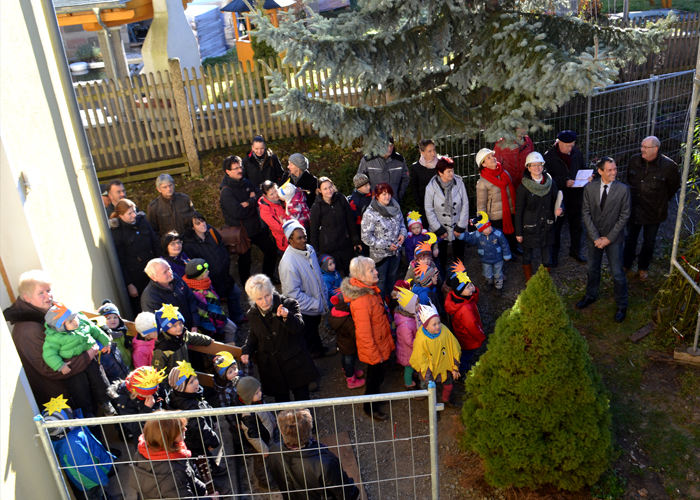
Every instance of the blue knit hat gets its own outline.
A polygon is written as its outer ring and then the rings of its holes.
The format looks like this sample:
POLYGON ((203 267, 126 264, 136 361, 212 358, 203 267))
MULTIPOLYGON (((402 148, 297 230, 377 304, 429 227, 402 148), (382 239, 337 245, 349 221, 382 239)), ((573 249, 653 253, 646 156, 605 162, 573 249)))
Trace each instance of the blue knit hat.
POLYGON ((102 304, 102 306, 98 309, 98 313, 103 316, 110 314, 115 314, 120 317, 120 313, 116 305, 109 300, 110 299, 105 299, 102 304))
POLYGON ((179 308, 169 304, 163 304, 162 308, 155 312, 156 324, 159 333, 162 331, 166 332, 178 322, 176 321, 180 321, 184 324, 185 320, 182 314, 178 310, 179 308))
POLYGON ((329 272, 328 270, 328 266, 330 262, 333 258, 332 256, 325 254, 323 254, 318 257, 320 267, 323 272, 329 272))

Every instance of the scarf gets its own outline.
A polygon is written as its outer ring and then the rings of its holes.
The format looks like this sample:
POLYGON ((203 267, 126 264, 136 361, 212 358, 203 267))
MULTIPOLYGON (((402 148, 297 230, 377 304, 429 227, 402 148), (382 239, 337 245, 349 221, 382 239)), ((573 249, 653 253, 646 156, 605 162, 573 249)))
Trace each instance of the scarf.
POLYGON ((253 157, 254 157, 258 164, 261 169, 261 171, 267 158, 267 150, 264 155, 262 157, 258 157, 256 154, 251 152, 253 157))
POLYGON ((557 147, 557 152, 559 156, 564 162, 568 168, 572 167, 571 166, 572 157, 571 154, 565 154, 561 151, 559 146, 559 142, 558 141, 556 145, 557 147))
POLYGON ((503 171, 501 164, 497 163, 496 169, 483 168, 480 174, 482 178, 490 182, 501 190, 501 195, 503 222, 503 232, 506 234, 512 234, 514 231, 506 187, 510 192, 513 206, 515 206, 516 197, 513 185, 509 175, 503 171), (503 179, 500 178, 503 173, 503 179))
POLYGON ((522 185, 529 191, 533 194, 537 196, 542 197, 546 195, 549 191, 551 187, 552 180, 548 173, 543 176, 543 183, 538 182, 528 177, 523 177, 522 181, 522 185))
POLYGON ((439 155, 436 155, 434 159, 430 162, 427 162, 422 154, 419 160, 419 163, 423 166, 428 169, 434 169, 440 157, 439 155))
POLYGON ((171 452, 161 449, 150 449, 146 443, 143 435, 139 436, 138 451, 141 455, 148 459, 156 461, 159 460, 166 460, 190 458, 192 454, 183 441, 176 443, 177 451, 171 452))
POLYGON ((454 179, 447 183, 443 182, 438 173, 435 178, 441 187, 445 195, 445 202, 446 211, 448 208, 450 213, 452 212, 451 208, 453 203, 452 194, 452 188, 456 183, 454 179))
POLYGON ((374 197, 369 205, 383 217, 391 218, 395 217, 400 214, 400 208, 398 204, 393 197, 392 199, 391 197, 390 204, 386 206, 378 202, 378 200, 374 197))
MULTIPOLYGON (((301 176, 301 175, 297 177, 298 176, 296 176, 290 172, 290 177, 292 181, 292 183, 296 186, 301 176)), ((303 171, 302 174, 303 176, 303 171)))
POLYGON ((206 290, 211 288, 211 280, 208 276, 206 279, 190 279, 183 275, 183 280, 191 289, 198 290, 206 290))

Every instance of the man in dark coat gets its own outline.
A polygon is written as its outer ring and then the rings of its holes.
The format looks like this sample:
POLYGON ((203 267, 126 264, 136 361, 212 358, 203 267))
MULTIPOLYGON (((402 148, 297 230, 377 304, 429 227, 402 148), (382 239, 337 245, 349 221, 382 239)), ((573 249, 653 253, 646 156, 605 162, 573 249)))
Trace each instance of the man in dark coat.
POLYGON ((272 151, 267 148, 264 138, 260 135, 253 138, 251 150, 242 162, 242 165, 244 177, 251 181, 257 190, 259 189, 264 181, 268 180, 279 185, 284 172, 279 159, 272 151))
POLYGON ((141 295, 141 309, 145 312, 154 312, 162 308, 164 304, 170 304, 177 307, 184 318, 185 327, 192 332, 197 332, 200 320, 196 298, 185 282, 179 277, 173 273, 168 262, 160 258, 148 261, 145 270, 151 281, 141 295))
MULTIPOLYGON (((270 237, 269 232, 262 224, 258 211, 258 199, 262 194, 260 188, 255 186, 250 180, 245 178, 240 157, 233 155, 224 159, 223 164, 224 176, 220 185, 220 205, 226 224, 230 226, 240 226, 244 228, 252 244, 257 246, 263 253, 263 262, 262 269, 264 274, 273 279, 276 265, 277 247, 270 237)), ((250 276, 252 247, 245 254, 239 255, 238 260, 239 277, 244 285, 250 276)))
MULTIPOLYGON (((109 199, 110 203, 105 207, 108 219, 114 211, 117 203, 119 201, 126 198, 126 191, 123 183, 119 179, 115 179, 108 182, 105 187, 104 191, 109 199)), ((138 212, 138 209, 135 210, 138 212)))
POLYGON ((185 222, 187 218, 195 209, 187 194, 175 192, 175 186, 173 178, 168 174, 160 174, 156 180, 156 188, 160 195, 149 204, 147 208, 147 217, 148 221, 155 232, 160 237, 172 231, 177 231, 180 235, 184 234, 185 228, 185 222))
POLYGON ((637 242, 642 228, 644 233, 641 251, 638 257, 638 266, 640 279, 645 282, 648 278, 648 268, 653 256, 656 236, 660 224, 667 219, 669 200, 674 197, 680 186, 681 178, 677 164, 666 156, 660 153, 660 142, 657 137, 651 136, 644 139, 641 144, 641 154, 636 154, 630 159, 627 172, 627 183, 631 189, 632 213, 628 236, 624 247, 623 266, 628 271, 636 257, 637 242))
POLYGON ((302 153, 294 153, 289 157, 288 170, 284 175, 281 181, 282 185, 289 179, 296 188, 304 191, 306 198, 306 203, 310 209, 315 202, 318 185, 317 184, 317 178, 310 173, 308 160, 302 153))
POLYGON ((581 239, 583 231, 582 218, 583 189, 573 187, 578 171, 586 168, 582 152, 575 147, 577 136, 573 131, 562 131, 557 135, 557 139, 551 149, 544 154, 545 168, 557 185, 558 189, 563 192, 564 210, 564 217, 558 217, 555 223, 555 239, 552 251, 552 264, 555 268, 558 264, 558 255, 560 246, 561 232, 565 218, 569 223, 570 243, 569 255, 580 263, 585 263, 586 259, 581 253, 581 239))
POLYGON ((379 184, 383 182, 390 184, 393 190, 395 199, 400 203, 404 196, 409 184, 409 175, 407 165, 402 155, 395 151, 393 138, 390 138, 390 143, 387 152, 384 156, 375 156, 365 155, 362 159, 358 168, 357 174, 364 174, 368 176, 372 191, 379 184))

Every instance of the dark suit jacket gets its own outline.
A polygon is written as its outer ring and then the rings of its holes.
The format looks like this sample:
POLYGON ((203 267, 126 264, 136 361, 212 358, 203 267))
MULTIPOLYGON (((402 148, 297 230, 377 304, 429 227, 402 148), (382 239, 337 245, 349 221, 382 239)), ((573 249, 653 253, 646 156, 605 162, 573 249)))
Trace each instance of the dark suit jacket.
POLYGON ((613 244, 621 244, 624 239, 624 229, 631 215, 630 194, 629 187, 621 182, 615 180, 610 186, 604 210, 600 210, 600 195, 601 179, 599 178, 587 184, 583 189, 583 206, 582 211, 583 221, 588 232, 588 238, 594 241, 601 237, 605 237, 613 244))

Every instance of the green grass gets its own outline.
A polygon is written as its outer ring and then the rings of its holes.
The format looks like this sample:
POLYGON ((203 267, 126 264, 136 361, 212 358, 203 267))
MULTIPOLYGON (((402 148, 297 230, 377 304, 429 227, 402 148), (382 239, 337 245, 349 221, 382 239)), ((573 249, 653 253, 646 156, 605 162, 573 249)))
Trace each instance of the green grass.
MULTIPOLYGON (((654 5, 650 5, 650 0, 630 0, 630 12, 639 11, 644 11, 662 8, 661 0, 654 0, 654 5)), ((700 11, 700 1, 696 0, 673 0, 672 3, 671 8, 684 11, 695 12, 700 11)), ((601 0, 603 4, 603 12, 608 13, 623 12, 623 0, 601 0)))

